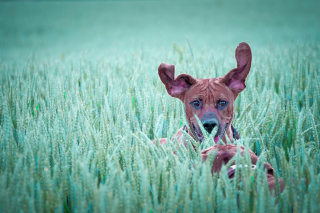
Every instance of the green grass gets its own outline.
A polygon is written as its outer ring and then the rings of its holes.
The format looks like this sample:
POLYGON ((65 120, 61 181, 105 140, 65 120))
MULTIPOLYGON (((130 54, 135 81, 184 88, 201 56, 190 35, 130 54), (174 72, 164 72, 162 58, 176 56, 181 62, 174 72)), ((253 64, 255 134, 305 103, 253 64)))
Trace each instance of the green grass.
MULTIPOLYGON (((162 2, 82 3, 70 2, 61 7, 55 3, 0 3, 0 48, 0 147, 0 212, 234 212, 319 212, 320 208, 320 37, 319 28, 315 28, 319 15, 319 3, 273 4, 247 4, 248 12, 239 17, 231 11, 243 11, 245 5, 218 2, 198 4, 190 2, 182 7, 180 2, 162 2), (201 163, 200 151, 215 144, 212 140, 206 141, 196 152, 190 147, 179 146, 173 142, 165 146, 153 145, 150 139, 173 136, 186 121, 182 103, 168 95, 157 74, 157 67, 162 62, 176 64, 176 74, 184 72, 198 78, 210 78, 222 76, 237 65, 234 56, 235 46, 243 40, 251 45, 253 56, 252 68, 247 80, 247 87, 235 103, 234 125, 240 133, 241 139, 235 143, 245 145, 261 157, 257 168, 254 172, 247 170, 237 171, 235 179, 229 180, 224 166, 219 178, 216 174, 211 175, 210 159, 201 163), (266 161, 275 168, 275 176, 284 179, 286 187, 283 193, 276 197, 269 193, 265 172, 260 163, 266 161), (176 19, 171 20, 169 14, 175 14, 176 19), (197 12, 199 16, 191 17, 192 12, 197 12), (111 18, 118 13, 119 20, 111 18), (160 25, 164 31, 158 32, 160 25)), ((236 163, 249 164, 248 155, 236 157, 236 163)))

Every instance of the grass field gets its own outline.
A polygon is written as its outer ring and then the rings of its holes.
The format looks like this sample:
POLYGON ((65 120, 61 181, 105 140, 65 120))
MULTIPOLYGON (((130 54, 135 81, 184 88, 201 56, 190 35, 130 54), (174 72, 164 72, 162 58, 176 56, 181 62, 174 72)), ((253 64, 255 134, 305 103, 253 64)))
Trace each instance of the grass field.
MULTIPOLYGON (((291 1, 172 1, 70 2, 0 2, 0 212, 249 212, 320 212, 320 71, 320 1, 295 2, 291 1), (236 172, 236 178, 229 180, 226 173, 227 168, 223 167, 220 177, 210 172, 210 159, 205 164, 201 162, 200 151, 215 144, 211 139, 197 145, 197 151, 181 146, 177 152, 175 142, 162 146, 154 146, 150 140, 162 137, 171 137, 186 121, 182 103, 168 95, 157 74, 157 68, 161 62, 176 64, 176 74, 184 72, 198 78, 212 78, 221 76, 236 66, 234 51, 238 44, 244 41, 251 45, 253 56, 252 68, 247 80, 247 87, 235 103, 234 125, 240 133, 241 140, 235 142, 249 148, 259 156, 261 161, 269 162, 275 169, 275 176, 284 179, 286 186, 284 192, 275 197, 269 193, 265 171, 260 164, 254 172, 244 169, 236 172)), ((237 164, 248 164, 248 155, 237 157, 237 164)))

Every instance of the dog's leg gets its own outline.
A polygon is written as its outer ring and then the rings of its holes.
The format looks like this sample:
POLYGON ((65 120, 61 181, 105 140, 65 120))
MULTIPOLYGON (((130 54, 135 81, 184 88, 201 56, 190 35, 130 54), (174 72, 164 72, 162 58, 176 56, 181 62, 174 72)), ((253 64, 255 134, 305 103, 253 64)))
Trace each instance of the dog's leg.
MULTIPOLYGON (((167 138, 160 138, 159 141, 161 145, 163 145, 167 143, 167 138)), ((156 140, 151 141, 155 144, 156 142, 156 140)))
MULTIPOLYGON (((272 193, 274 193, 275 196, 277 196, 276 189, 276 180, 274 176, 269 174, 267 174, 267 178, 269 189, 272 193)), ((283 179, 280 178, 279 181, 280 189, 280 193, 282 193, 285 187, 283 180, 283 179)))
MULTIPOLYGON (((204 163, 205 162, 209 156, 211 154, 216 150, 217 152, 214 160, 212 164, 212 168, 211 171, 219 174, 220 171, 222 166, 225 165, 236 155, 238 148, 240 148, 242 156, 244 153, 244 147, 230 144, 226 144, 228 145, 215 145, 201 152, 201 156, 204 163)), ((269 190, 272 192, 275 191, 276 187, 276 180, 274 176, 274 170, 272 166, 268 163, 264 162, 264 167, 267 171, 267 177, 269 190)), ((257 162, 259 158, 250 150, 249 151, 252 165, 256 165, 257 162)), ((234 167, 231 166, 228 170, 228 175, 231 180, 234 176, 235 171, 237 168, 233 166, 234 167)), ((284 192, 283 191, 285 187, 284 183, 282 179, 279 179, 280 188, 280 192, 284 192)))
MULTIPOLYGON (((182 131, 186 131, 187 129, 185 124, 182 128, 180 128, 172 138, 171 141, 175 139, 177 139, 178 142, 181 143, 182 135, 183 135, 182 131)), ((161 145, 167 144, 168 143, 168 139, 166 138, 160 138, 159 141, 161 145)), ((156 140, 151 141, 155 144, 156 142, 156 140)))

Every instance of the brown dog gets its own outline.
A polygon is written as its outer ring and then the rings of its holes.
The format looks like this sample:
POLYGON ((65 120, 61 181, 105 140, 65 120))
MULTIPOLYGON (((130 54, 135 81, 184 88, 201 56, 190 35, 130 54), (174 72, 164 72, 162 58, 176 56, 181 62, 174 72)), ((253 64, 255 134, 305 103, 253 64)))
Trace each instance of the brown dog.
MULTIPOLYGON (((214 137, 216 144, 221 138, 225 143, 227 136, 231 142, 235 138, 239 139, 239 136, 231 124, 234 116, 234 102, 241 91, 246 88, 245 80, 249 73, 251 67, 252 55, 251 50, 248 44, 243 42, 236 48, 235 55, 237 62, 237 67, 228 72, 225 76, 219 78, 203 79, 196 79, 189 75, 185 74, 181 74, 175 77, 175 66, 163 63, 158 67, 158 73, 161 80, 164 84, 169 95, 179 99, 184 103, 186 115, 190 129, 189 131, 186 127, 181 128, 174 136, 181 143, 182 131, 186 131, 190 136, 200 143, 205 139, 196 119, 195 115, 197 115, 205 130, 210 134, 216 126, 218 130, 214 137)), ((227 164, 232 157, 237 153, 238 146, 229 144, 227 145, 215 145, 203 151, 201 155, 204 162, 212 151, 217 150, 216 156, 213 162, 212 171, 219 173, 223 164, 227 164)), ((275 179, 273 175, 273 169, 269 164, 265 163, 266 170, 267 168, 269 189, 271 190, 275 189, 275 179)), ((251 161, 252 165, 256 165, 258 157, 250 150, 251 161)), ((235 166, 228 168, 228 174, 230 178, 233 178, 235 166)), ((279 179, 281 191, 282 192, 284 188, 283 180, 279 179)), ((165 138, 159 140, 162 145, 169 141, 165 138)), ((240 147, 243 154, 244 148, 240 147)))

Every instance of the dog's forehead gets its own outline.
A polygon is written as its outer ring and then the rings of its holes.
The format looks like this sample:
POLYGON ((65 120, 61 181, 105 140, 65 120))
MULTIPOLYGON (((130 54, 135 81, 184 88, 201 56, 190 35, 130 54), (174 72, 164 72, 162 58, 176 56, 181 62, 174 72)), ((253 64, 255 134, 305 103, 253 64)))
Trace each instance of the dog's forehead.
POLYGON ((230 102, 232 98, 233 100, 233 95, 229 88, 224 84, 220 82, 218 78, 203 79, 199 78, 198 80, 197 78, 197 83, 191 86, 187 93, 188 98, 195 99, 199 98, 204 99, 206 99, 210 97, 218 99, 228 99, 230 102))

